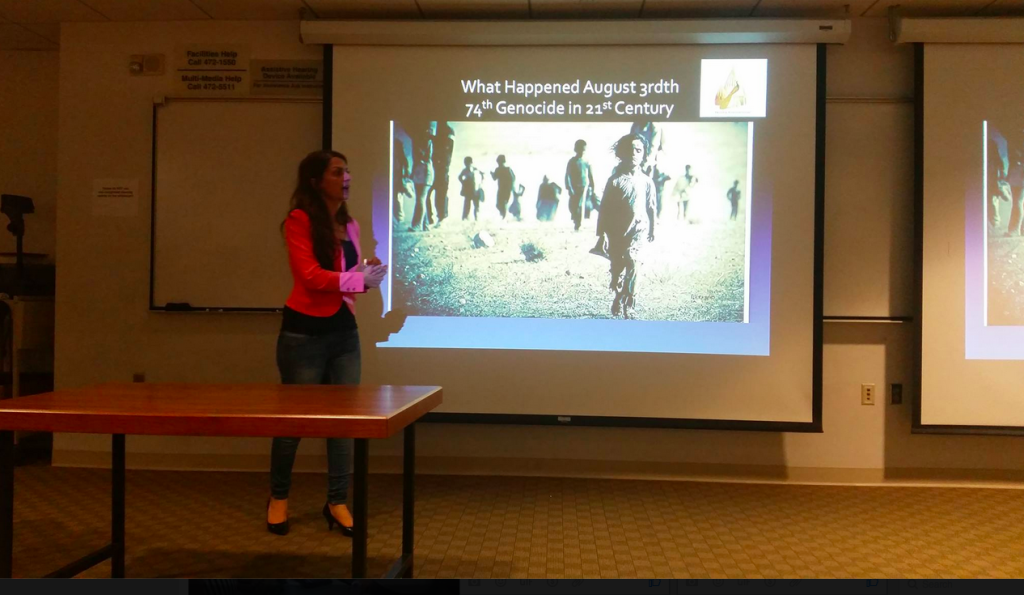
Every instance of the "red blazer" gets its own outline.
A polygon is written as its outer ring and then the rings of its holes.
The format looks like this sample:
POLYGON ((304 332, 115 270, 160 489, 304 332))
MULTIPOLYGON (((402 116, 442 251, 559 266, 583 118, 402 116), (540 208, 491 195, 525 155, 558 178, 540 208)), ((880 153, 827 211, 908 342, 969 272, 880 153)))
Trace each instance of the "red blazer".
MULTIPOLYGON (((355 314, 355 294, 366 291, 362 272, 346 272, 343 251, 339 247, 334 271, 326 270, 320 266, 313 252, 311 228, 308 215, 300 209, 290 211, 284 226, 285 238, 289 255, 289 263, 294 282, 293 288, 286 302, 288 307, 298 312, 312 316, 327 317, 336 314, 343 303, 355 314)), ((359 238, 359 225, 352 218, 346 227, 349 240, 353 242, 357 255, 357 261, 361 261, 361 252, 359 238)))

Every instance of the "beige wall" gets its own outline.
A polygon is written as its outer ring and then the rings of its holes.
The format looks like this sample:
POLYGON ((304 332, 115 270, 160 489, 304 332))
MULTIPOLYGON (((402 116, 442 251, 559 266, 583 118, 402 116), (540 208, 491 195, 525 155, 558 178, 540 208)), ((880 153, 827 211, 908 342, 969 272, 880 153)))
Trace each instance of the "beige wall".
MULTIPOLYGON (((164 91, 167 78, 128 78, 125 61, 130 53, 173 52, 174 43, 216 41, 251 44, 254 58, 316 57, 319 49, 300 46, 296 23, 169 23, 161 24, 78 24, 65 26, 62 36, 60 92, 60 159, 57 328, 57 386, 68 387, 103 381, 129 381, 133 372, 145 372, 149 381, 276 382, 273 349, 278 317, 262 315, 162 315, 148 313, 149 185, 143 184, 139 217, 123 219, 93 219, 88 205, 92 179, 106 177, 150 178, 151 97, 164 91)), ((698 476, 824 481, 876 481, 903 477, 998 478, 1024 467, 1024 451, 1019 440, 996 437, 910 436, 912 328, 908 325, 832 325, 826 325, 824 356, 824 433, 813 435, 629 429, 422 425, 418 442, 421 469, 434 471, 681 477, 698 476), (907 396, 903 406, 886 405, 886 387, 893 382, 905 383, 907 396), (875 383, 880 390, 877 406, 860 406, 860 383, 875 383), (935 471, 910 473, 908 467, 935 471)), ((841 121, 830 127, 854 138, 829 138, 829 162, 842 162, 829 185, 829 226, 841 241, 830 244, 829 273, 878 279, 877 287, 861 296, 877 314, 909 314, 912 234, 911 158, 881 162, 870 160, 872 143, 896 143, 901 154, 911 148, 912 112, 908 103, 853 104, 867 111, 888 136, 841 121), (856 180, 846 176, 874 176, 886 181, 868 197, 858 195, 856 180), (850 263, 834 257, 857 249, 864 257, 850 263), (870 245, 857 245, 862 230, 874 234, 870 245)), ((849 46, 829 48, 829 96, 907 99, 913 91, 911 49, 888 44, 884 20, 857 20, 849 46)), ((269 441, 138 437, 128 439, 133 464, 166 467, 263 468, 266 464, 269 441)), ((105 437, 59 436, 54 443, 57 464, 97 464, 109 441, 105 437)), ((401 451, 398 440, 373 445, 380 463, 392 464, 401 451)), ((322 466, 319 444, 305 441, 299 466, 322 466)), ((840 283, 831 285, 827 303, 856 307, 838 298, 844 290, 840 283)), ((860 314, 864 312, 827 311, 831 314, 860 314)))
MULTIPOLYGON (((32 197, 36 213, 26 216, 26 230, 24 249, 28 252, 47 254, 52 260, 54 253, 55 222, 57 189, 58 85, 59 54, 55 51, 0 51, 0 192, 32 197)), ((6 230, 7 218, 0 218, 3 222, 0 231, 0 252, 14 251, 16 242, 13 235, 6 230)))

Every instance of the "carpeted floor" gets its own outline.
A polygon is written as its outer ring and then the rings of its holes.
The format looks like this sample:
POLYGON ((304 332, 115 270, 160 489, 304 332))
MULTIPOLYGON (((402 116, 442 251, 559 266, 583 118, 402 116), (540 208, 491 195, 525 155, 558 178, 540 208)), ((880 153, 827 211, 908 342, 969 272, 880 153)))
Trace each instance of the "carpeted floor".
MULTIPOLYGON (((640 577, 685 578, 1024 577, 1024 490, 818 486, 501 477, 419 476, 417 483, 416 534, 416 577, 421 578, 633 578, 640 577)), ((352 541, 328 530, 320 512, 326 492, 326 475, 296 473, 290 502, 292 533, 282 538, 265 531, 266 475, 256 473, 128 471, 127 479, 127 575, 133 577, 348 577, 352 541)), ((109 471, 28 466, 16 469, 15 576, 41 576, 107 543, 109 536, 109 471)), ((370 481, 369 568, 372 577, 383 574, 401 547, 401 477, 375 474, 370 481)), ((109 576, 109 561, 87 572, 84 576, 109 576)))

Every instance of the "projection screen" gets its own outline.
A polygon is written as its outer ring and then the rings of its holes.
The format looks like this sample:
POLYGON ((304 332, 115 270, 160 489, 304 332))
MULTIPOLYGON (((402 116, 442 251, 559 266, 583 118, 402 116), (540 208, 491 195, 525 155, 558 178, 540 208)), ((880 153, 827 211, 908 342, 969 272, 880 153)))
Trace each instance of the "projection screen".
POLYGON ((361 300, 359 321, 364 347, 364 382, 443 385, 446 399, 438 419, 501 422, 820 430, 820 344, 816 344, 815 266, 821 243, 817 235, 816 150, 825 47, 810 44, 546 46, 540 39, 536 45, 498 46, 336 45, 333 54, 332 147, 346 155, 352 175, 350 210, 363 226, 363 250, 389 264, 390 274, 378 296, 361 300))
POLYGON ((1024 201, 1024 115, 1020 98, 1024 92, 1024 47, 1018 44, 926 44, 918 50, 923 63, 923 117, 923 197, 921 397, 914 416, 917 430, 1024 433, 1024 393, 1019 384, 1024 375, 1024 240, 1021 236, 1024 201))

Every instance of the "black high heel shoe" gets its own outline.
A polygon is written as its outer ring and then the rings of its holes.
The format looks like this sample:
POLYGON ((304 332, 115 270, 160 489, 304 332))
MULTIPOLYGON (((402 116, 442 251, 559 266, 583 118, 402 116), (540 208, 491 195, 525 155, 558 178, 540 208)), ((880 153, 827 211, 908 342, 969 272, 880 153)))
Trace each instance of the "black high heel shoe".
MULTIPOLYGON (((286 518, 286 520, 280 523, 273 524, 268 521, 267 524, 267 530, 271 533, 277 535, 284 536, 288 534, 290 526, 289 527, 289 522, 286 518)), ((267 503, 267 507, 269 510, 270 501, 269 497, 267 503)))
POLYGON ((353 537, 354 533, 353 527, 344 525, 333 516, 330 509, 329 503, 325 503, 322 513, 327 522, 329 531, 333 530, 334 525, 337 524, 343 536, 353 537))

